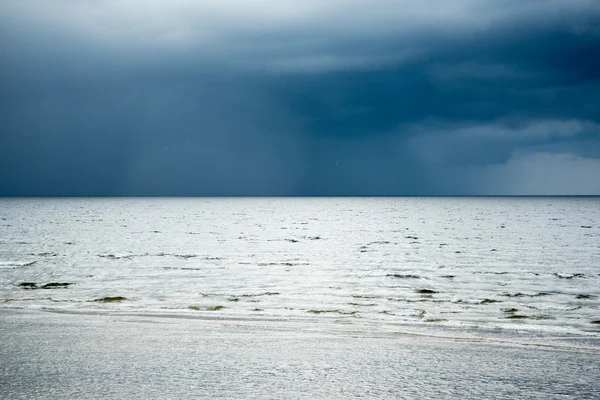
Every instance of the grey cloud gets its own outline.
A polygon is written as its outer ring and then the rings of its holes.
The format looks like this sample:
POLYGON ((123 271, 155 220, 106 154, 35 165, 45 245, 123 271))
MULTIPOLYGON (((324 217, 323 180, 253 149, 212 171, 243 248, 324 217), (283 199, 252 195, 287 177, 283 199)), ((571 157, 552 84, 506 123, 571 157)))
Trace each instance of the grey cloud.
MULTIPOLYGON (((350 68, 366 56, 376 59, 383 55, 370 53, 368 49, 375 42, 386 41, 394 37, 402 43, 402 53, 412 54, 435 46, 431 41, 452 38, 466 40, 494 29, 509 30, 513 27, 555 25, 558 20, 563 28, 573 32, 593 24, 581 24, 600 10, 597 4, 589 0, 561 1, 463 0, 441 3, 437 1, 391 1, 367 2, 360 0, 329 1, 304 0, 291 3, 271 0, 249 1, 207 1, 177 0, 169 2, 131 0, 127 1, 105 0, 90 2, 71 2, 36 0, 29 1, 7 0, 0 5, 4 25, 26 40, 41 34, 45 41, 50 35, 57 38, 52 53, 63 47, 92 46, 102 53, 112 52, 126 59, 128 54, 163 53, 167 55, 196 54, 199 59, 211 58, 225 64, 232 58, 254 58, 255 63, 262 62, 265 68, 299 61, 299 70, 310 60, 336 60, 337 65, 346 60, 350 68), (357 48, 358 54, 344 54, 344 49, 362 41, 368 45, 357 48)), ((387 54, 384 59, 394 58, 387 54)))
MULTIPOLYGON (((7 0, 0 4, 0 21, 4 34, 0 38, 0 194, 450 194, 526 190, 526 184, 509 185, 520 167, 538 171, 553 163, 588 178, 597 172, 594 159, 600 158, 600 30, 600 8, 596 1, 485 0, 372 2, 353 0, 280 2, 275 0, 241 1, 144 0, 80 2, 7 0), (493 176, 506 183, 488 190, 483 176, 493 176)), ((579 187, 589 182, 584 178, 571 181, 579 187)))
POLYGON ((457 126, 440 125, 433 122, 423 126, 417 126, 413 128, 411 143, 420 150, 423 158, 430 161, 445 162, 452 165, 482 165, 505 164, 517 153, 525 154, 539 152, 542 148, 547 154, 569 152, 575 155, 584 156, 589 156, 591 147, 600 150, 600 125, 589 121, 567 120, 543 120, 533 121, 505 120, 487 124, 480 124, 457 126), (584 152, 571 145, 595 137, 595 141, 588 143, 584 152))
POLYGON ((456 80, 472 80, 481 81, 499 79, 505 79, 526 78, 530 77, 529 73, 525 73, 507 65, 497 64, 478 63, 471 61, 446 65, 436 63, 429 67, 429 72, 432 79, 437 79, 445 83, 450 83, 456 80))

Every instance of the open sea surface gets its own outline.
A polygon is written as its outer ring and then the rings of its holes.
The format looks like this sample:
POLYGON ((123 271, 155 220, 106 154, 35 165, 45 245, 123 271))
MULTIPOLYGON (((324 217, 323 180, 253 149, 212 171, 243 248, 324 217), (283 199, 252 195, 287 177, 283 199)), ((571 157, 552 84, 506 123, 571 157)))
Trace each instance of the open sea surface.
POLYGON ((293 327, 298 330, 351 332, 355 335, 386 335, 400 332, 600 351, 600 198, 531 198, 126 198, 0 199, 0 307, 91 314, 119 314, 235 321, 241 324, 264 324, 271 327, 293 327))

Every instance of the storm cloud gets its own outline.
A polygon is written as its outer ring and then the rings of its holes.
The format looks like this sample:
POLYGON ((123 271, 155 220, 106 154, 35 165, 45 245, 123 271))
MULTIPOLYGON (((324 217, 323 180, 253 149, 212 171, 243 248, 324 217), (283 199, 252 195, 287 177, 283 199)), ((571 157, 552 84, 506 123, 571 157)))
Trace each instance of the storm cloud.
POLYGON ((457 195, 480 194, 600 194, 600 3, 594 0, 457 0, 450 2, 399 0, 274 1, 100 0, 92 2, 63 0, 2 1, 0 7, 0 195, 457 195))

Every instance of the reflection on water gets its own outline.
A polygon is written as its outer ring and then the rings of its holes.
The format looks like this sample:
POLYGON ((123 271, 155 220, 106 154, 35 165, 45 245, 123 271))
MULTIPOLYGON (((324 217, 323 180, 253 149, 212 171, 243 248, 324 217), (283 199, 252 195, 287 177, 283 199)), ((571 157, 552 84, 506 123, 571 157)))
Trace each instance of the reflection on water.
POLYGON ((600 336, 600 199, 596 198, 364 198, 166 199, 0 199, 0 307, 90 312, 126 312, 256 321, 271 318, 282 324, 301 321, 312 326, 353 325, 362 332, 408 330, 470 333, 473 337, 523 332, 538 339, 573 337, 588 340, 587 346, 594 346, 600 336))

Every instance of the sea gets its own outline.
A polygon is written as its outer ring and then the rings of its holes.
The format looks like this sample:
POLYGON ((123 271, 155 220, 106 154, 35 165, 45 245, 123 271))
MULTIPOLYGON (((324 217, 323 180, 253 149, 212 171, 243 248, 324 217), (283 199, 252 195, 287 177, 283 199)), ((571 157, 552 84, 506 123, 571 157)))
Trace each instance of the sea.
POLYGON ((355 335, 411 334, 600 351, 600 197, 482 197, 272 198, 6 198, 0 199, 0 308, 75 314, 129 315, 213 320, 317 332, 351 332, 355 335))
POLYGON ((600 392, 600 197, 496 197, 269 198, 0 198, 0 399, 229 399, 236 398, 287 399, 465 399, 597 399, 600 392))

